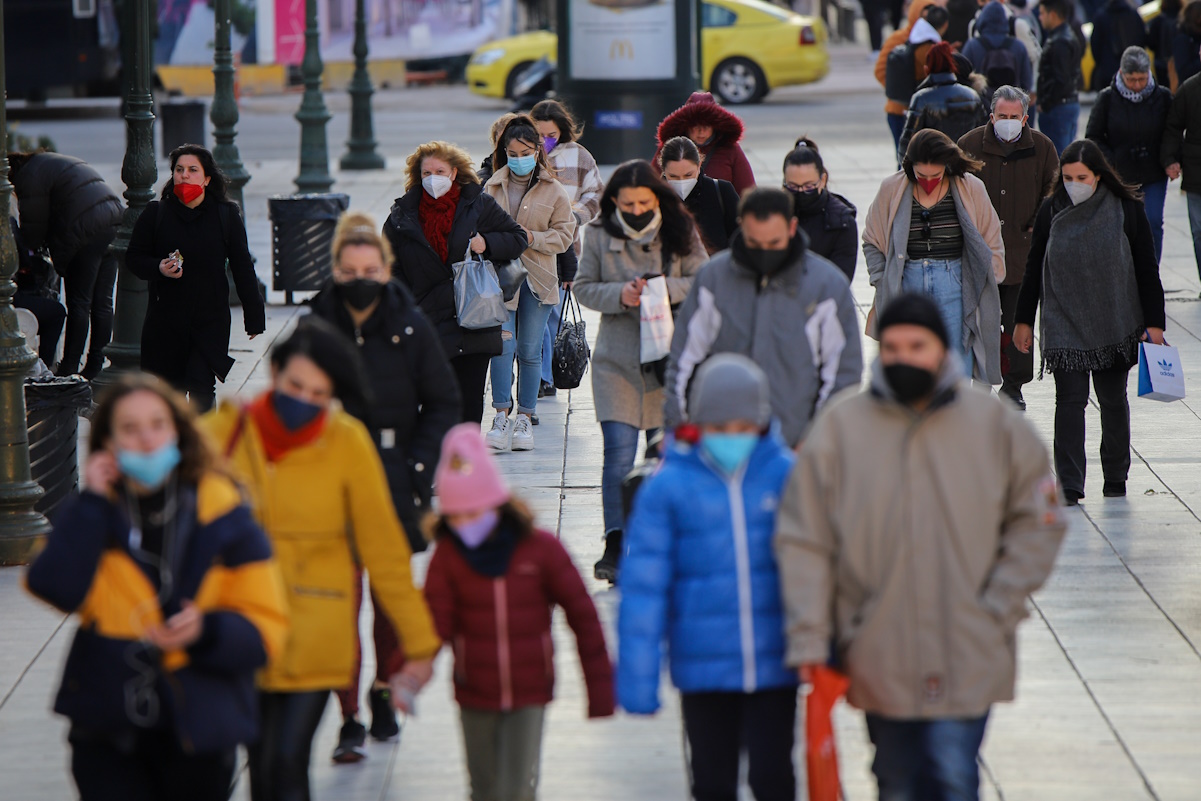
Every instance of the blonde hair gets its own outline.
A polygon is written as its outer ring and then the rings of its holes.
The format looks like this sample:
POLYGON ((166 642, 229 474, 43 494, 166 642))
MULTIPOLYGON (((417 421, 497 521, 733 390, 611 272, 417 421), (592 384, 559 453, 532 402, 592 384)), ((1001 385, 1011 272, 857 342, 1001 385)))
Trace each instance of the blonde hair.
POLYGON ((479 184, 480 182, 469 154, 462 148, 455 144, 443 141, 432 141, 420 145, 408 158, 406 164, 407 175, 406 192, 421 186, 421 167, 424 160, 430 156, 445 162, 457 172, 455 182, 460 185, 479 184))
POLYGON ((340 261, 341 252, 345 247, 364 245, 376 247, 380 252, 385 268, 391 270, 395 258, 390 243, 380 232, 380 228, 372 216, 364 212, 350 210, 343 213, 337 222, 331 246, 332 264, 336 266, 340 261))

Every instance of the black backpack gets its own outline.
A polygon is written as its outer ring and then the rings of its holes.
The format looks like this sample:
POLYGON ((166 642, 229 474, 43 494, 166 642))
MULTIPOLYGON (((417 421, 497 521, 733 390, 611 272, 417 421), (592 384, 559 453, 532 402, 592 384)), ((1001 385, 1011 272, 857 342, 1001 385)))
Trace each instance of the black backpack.
POLYGON ((990 93, 1002 86, 1017 86, 1019 73, 1017 57, 1008 45, 1015 40, 1010 36, 1005 39, 1001 47, 993 48, 984 40, 979 40, 986 51, 979 71, 987 79, 990 93))
POLYGON ((893 49, 888 55, 886 61, 885 93, 888 100, 898 102, 908 106, 917 85, 915 74, 916 69, 914 48, 909 43, 904 43, 893 49))
POLYGON ((586 323, 580 319, 578 302, 570 290, 567 290, 567 296, 558 330, 554 339, 552 369, 554 387, 558 389, 574 389, 579 386, 587 369, 590 356, 590 351, 586 336, 586 323), (570 309, 572 322, 567 322, 567 314, 570 309))

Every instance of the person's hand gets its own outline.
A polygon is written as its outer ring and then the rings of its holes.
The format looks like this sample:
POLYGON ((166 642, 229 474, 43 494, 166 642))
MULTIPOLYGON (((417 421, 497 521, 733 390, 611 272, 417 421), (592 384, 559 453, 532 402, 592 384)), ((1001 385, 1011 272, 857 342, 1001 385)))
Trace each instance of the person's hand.
POLYGON ((432 678, 433 668, 433 659, 409 660, 401 670, 390 678, 388 683, 392 694, 393 707, 409 716, 415 713, 415 697, 426 683, 432 678))
POLYGON ((1181 176, 1181 166, 1179 161, 1168 166, 1165 170, 1170 181, 1178 180, 1181 176))
POLYGON ((522 225, 521 227, 525 234, 527 239, 527 245, 532 244, 533 240, 533 235, 531 231, 526 226, 522 225))
POLYGON ((470 249, 473 253, 482 255, 487 248, 487 244, 483 236, 478 233, 470 239, 470 249))
POLYGON ((183 600, 181 611, 162 623, 152 627, 146 633, 146 639, 160 650, 165 652, 184 649, 196 642, 203 633, 204 615, 190 600, 183 600))
POLYGON ((572 281, 566 281, 561 283, 561 288, 565 291, 569 291, 573 288, 574 282, 572 281))
POLYGON ((175 259, 168 258, 160 261, 159 270, 163 276, 168 278, 177 279, 182 277, 182 266, 177 263, 175 259))
POLYGON ((253 340, 257 337, 261 335, 259 334, 252 334, 248 335, 248 340, 253 340))
POLYGON ((621 293, 621 304, 629 309, 640 306, 640 298, 642 290, 646 283, 645 279, 640 277, 636 277, 628 283, 623 285, 621 293))
POLYGON ((98 451, 91 454, 86 461, 84 469, 84 485, 87 490, 99 495, 110 496, 116 483, 120 476, 120 470, 116 458, 110 453, 106 451, 98 451))
POLYGON ((1024 354, 1030 353, 1033 343, 1033 331, 1032 326, 1025 324, 1017 324, 1014 329, 1013 338, 1013 344, 1016 349, 1024 354))
POLYGON ((1160 328, 1148 327, 1142 338, 1141 336, 1142 341, 1150 341, 1154 344, 1159 345, 1165 344, 1164 335, 1164 330, 1160 328))

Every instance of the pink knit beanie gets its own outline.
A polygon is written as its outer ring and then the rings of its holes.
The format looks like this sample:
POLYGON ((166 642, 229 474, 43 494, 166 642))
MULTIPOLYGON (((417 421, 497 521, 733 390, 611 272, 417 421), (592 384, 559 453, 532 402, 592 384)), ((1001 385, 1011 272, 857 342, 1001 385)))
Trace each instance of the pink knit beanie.
POLYGON ((486 447, 478 424, 462 423, 450 429, 443 441, 440 459, 435 473, 435 485, 440 501, 441 514, 466 514, 498 507, 510 499, 509 491, 486 447))

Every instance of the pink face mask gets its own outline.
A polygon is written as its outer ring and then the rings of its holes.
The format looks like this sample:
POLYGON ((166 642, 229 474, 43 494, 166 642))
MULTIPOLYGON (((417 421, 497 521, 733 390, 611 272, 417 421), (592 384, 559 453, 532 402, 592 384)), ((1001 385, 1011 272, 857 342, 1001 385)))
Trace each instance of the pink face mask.
POLYGON ((451 527, 462 543, 469 549, 474 550, 487 540, 496 528, 499 521, 499 511, 494 508, 485 512, 475 519, 451 527))

